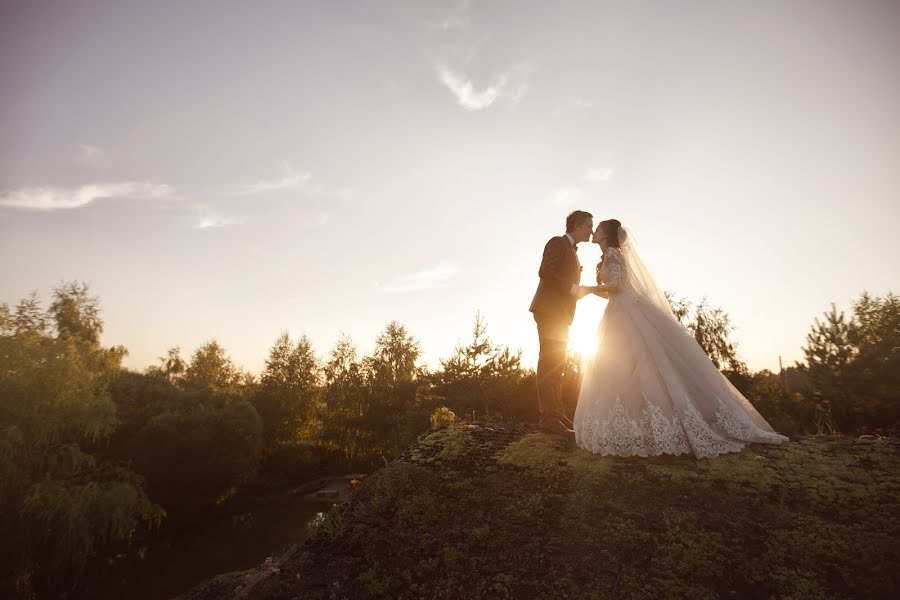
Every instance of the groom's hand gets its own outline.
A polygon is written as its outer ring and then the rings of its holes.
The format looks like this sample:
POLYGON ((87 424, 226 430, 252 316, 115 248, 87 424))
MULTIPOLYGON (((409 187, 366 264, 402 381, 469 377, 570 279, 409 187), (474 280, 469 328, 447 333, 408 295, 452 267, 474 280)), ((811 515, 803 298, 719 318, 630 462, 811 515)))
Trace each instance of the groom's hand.
POLYGON ((592 292, 592 288, 588 286, 579 286, 575 297, 579 300, 592 292))

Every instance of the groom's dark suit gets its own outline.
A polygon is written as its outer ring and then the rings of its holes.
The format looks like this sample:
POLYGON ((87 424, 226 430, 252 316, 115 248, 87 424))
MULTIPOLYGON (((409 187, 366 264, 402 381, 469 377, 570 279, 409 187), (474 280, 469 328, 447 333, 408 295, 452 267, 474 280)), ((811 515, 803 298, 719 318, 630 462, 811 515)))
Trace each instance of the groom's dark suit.
POLYGON ((581 269, 573 243, 567 236, 559 236, 551 239, 545 246, 539 273, 540 281, 529 310, 533 313, 537 325, 540 347, 537 369, 537 387, 541 425, 553 425, 554 421, 562 419, 564 415, 562 399, 562 378, 566 357, 569 329, 574 317, 577 299, 576 293, 581 274, 581 269))

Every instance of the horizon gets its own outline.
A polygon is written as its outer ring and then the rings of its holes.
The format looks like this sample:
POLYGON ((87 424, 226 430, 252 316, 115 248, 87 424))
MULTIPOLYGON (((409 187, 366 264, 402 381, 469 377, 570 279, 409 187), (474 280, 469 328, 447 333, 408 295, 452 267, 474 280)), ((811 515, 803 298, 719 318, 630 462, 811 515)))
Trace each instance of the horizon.
MULTIPOLYGON (((900 290, 900 169, 900 2, 800 2, 767 7, 754 2, 574 3, 562 12, 537 3, 441 2, 424 6, 406 2, 253 6, 214 3, 123 5, 81 0, 62 5, 33 2, 0 7, 0 131, 0 303, 14 304, 35 290, 47 306, 51 288, 63 281, 85 281, 100 299, 104 343, 128 348, 123 366, 142 371, 176 345, 185 359, 210 338, 218 341, 238 367, 258 375, 279 333, 308 336, 322 359, 344 332, 365 355, 387 322, 398 320, 419 342, 430 369, 468 339, 475 313, 482 312, 492 341, 523 352, 523 367, 534 368, 539 343, 529 306, 543 247, 573 209, 589 210, 597 221, 614 217, 634 232, 649 267, 662 288, 696 304, 703 296, 730 315, 740 356, 753 371, 794 365, 812 325, 833 304, 846 311, 863 290, 879 296, 900 290)), ((573 346, 589 344, 606 302, 589 297, 580 303, 572 329, 573 346)), ((583 284, 590 284, 599 249, 582 243, 583 284)))

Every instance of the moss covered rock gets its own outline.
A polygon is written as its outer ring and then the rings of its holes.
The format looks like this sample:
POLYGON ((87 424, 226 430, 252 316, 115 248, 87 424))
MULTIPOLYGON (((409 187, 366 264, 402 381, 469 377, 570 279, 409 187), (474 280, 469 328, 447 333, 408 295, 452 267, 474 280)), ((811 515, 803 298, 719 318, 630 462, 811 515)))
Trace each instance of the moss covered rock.
POLYGON ((740 453, 702 460, 686 457, 630 458, 597 457, 521 424, 481 425, 458 424, 425 434, 398 459, 361 483, 349 504, 336 508, 326 523, 289 556, 281 557, 279 570, 241 589, 241 598, 617 598, 897 598, 900 555, 900 441, 886 438, 807 437, 779 446, 750 446, 740 453))

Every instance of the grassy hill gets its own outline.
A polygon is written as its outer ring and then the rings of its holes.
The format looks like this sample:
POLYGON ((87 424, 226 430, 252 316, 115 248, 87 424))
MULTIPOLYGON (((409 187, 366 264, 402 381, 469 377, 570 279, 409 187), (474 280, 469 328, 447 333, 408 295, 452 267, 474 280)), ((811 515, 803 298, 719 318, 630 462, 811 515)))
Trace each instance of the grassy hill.
POLYGON ((347 504, 334 509, 306 542, 279 559, 251 571, 220 576, 185 595, 184 600, 223 598, 274 599, 304 598, 647 598, 897 598, 900 586, 900 441, 891 438, 810 436, 779 446, 754 445, 737 454, 702 460, 686 457, 614 458, 594 456, 521 424, 459 424, 423 434, 402 456, 364 481, 347 504))

